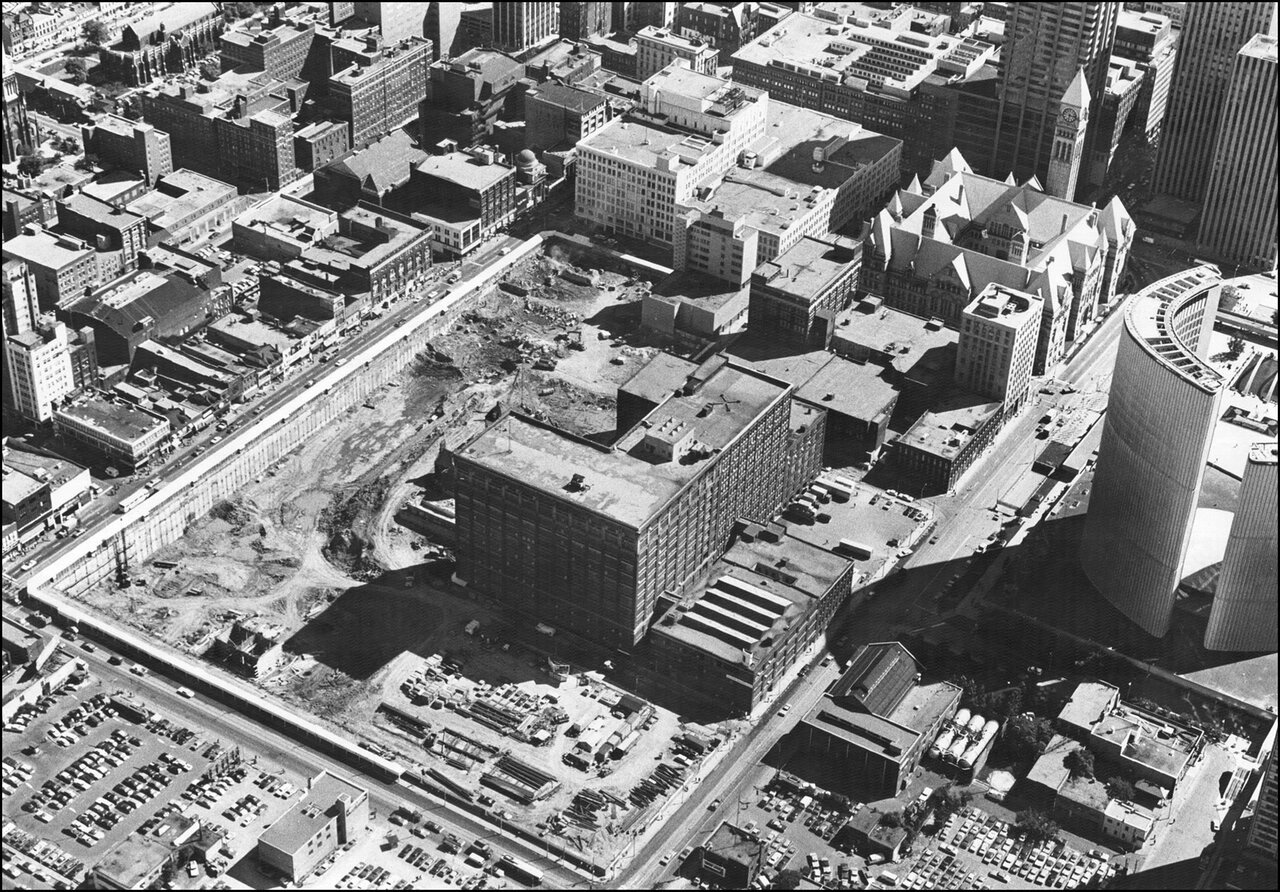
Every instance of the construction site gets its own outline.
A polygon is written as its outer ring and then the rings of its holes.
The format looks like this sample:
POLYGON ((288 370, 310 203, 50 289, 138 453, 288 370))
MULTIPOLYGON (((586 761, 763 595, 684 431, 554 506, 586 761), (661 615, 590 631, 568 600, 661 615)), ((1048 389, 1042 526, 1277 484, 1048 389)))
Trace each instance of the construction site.
POLYGON ((461 788, 505 802, 507 817, 564 837, 594 857, 612 858, 617 833, 635 827, 676 785, 686 767, 657 760, 674 738, 693 733, 707 750, 718 729, 684 728, 673 715, 625 695, 564 654, 561 663, 515 642, 498 611, 451 584, 453 507, 444 453, 475 435, 507 407, 605 443, 615 436, 616 389, 666 344, 640 331, 640 299, 662 272, 626 266, 615 256, 552 239, 472 300, 455 323, 395 379, 186 527, 182 537, 117 578, 85 591, 79 599, 108 617, 255 683, 374 748, 421 765, 461 788))

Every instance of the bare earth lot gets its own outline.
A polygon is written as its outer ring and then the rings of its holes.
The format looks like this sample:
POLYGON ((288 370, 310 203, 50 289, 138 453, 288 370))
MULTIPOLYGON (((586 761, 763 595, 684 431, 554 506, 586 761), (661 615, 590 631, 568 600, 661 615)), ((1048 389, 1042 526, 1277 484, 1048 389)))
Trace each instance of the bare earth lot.
POLYGON ((545 672, 546 658, 505 641, 498 612, 448 582, 453 563, 448 548, 396 523, 396 510, 424 497, 446 503, 451 494, 435 468, 442 444, 454 447, 483 428, 487 414, 498 402, 605 442, 614 435, 617 386, 632 376, 658 348, 639 334, 639 299, 648 282, 600 269, 554 244, 508 273, 503 287, 480 301, 393 382, 188 528, 181 539, 151 557, 178 566, 161 570, 152 563, 130 569, 136 583, 124 589, 108 582, 82 596, 89 605, 172 645, 201 655, 234 618, 249 617, 279 629, 285 656, 279 668, 259 681, 266 690, 405 760, 441 771, 470 790, 492 794, 510 818, 534 825, 565 809, 583 787, 612 792, 624 804, 601 812, 599 831, 570 826, 556 834, 607 860, 620 844, 613 833, 628 816, 627 792, 650 774, 680 723, 662 710, 625 758, 604 761, 605 777, 567 766, 561 758, 575 743, 562 733, 573 723, 586 727, 596 715, 615 725, 608 686, 578 666, 562 681, 545 672), (456 693, 464 702, 474 696, 476 682, 511 683, 533 696, 554 695, 569 718, 542 747, 515 740, 461 713, 408 702, 401 685, 437 653, 462 665, 456 693), (453 730, 495 749, 492 758, 461 772, 377 714, 384 701, 420 717, 434 731, 453 730), (478 778, 505 752, 561 781, 552 795, 525 806, 481 786, 478 778), (580 284, 559 275, 570 268, 595 284, 580 284), (473 618, 482 624, 479 637, 462 634, 473 618))

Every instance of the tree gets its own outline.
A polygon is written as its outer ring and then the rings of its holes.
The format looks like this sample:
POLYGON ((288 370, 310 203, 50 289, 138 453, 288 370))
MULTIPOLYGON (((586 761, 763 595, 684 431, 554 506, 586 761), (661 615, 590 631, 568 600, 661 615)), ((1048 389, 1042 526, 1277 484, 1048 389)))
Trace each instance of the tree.
POLYGON ((958 788, 952 783, 935 791, 932 797, 936 818, 940 821, 944 821, 950 815, 960 810, 972 800, 972 795, 969 791, 958 788))
POLYGON ((104 46, 108 44, 109 40, 109 31, 101 21, 95 19, 85 23, 82 27, 82 35, 86 42, 92 45, 99 46, 104 46))
POLYGON ((1033 842, 1054 839, 1059 831, 1058 825, 1045 812, 1035 809, 1029 809, 1017 815, 1016 824, 1019 829, 1025 832, 1029 840, 1033 842))
POLYGON ((1080 748, 1069 752, 1064 761, 1064 766, 1070 770, 1072 777, 1079 776, 1090 778, 1094 777, 1094 756, 1088 749, 1080 748))
POLYGON ((40 157, 34 154, 23 156, 18 163, 18 173, 23 176, 37 177, 44 169, 44 163, 40 157))
POLYGON ((85 83, 87 79, 87 65, 83 59, 74 56, 67 59, 65 63, 64 68, 72 83, 76 85, 80 85, 85 83))
POLYGON ((206 80, 215 80, 221 75, 221 68, 219 59, 217 57, 204 60, 200 64, 199 69, 200 77, 206 80))
POLYGON ((901 827, 903 823, 902 813, 898 812, 886 812, 880 816, 879 823, 881 826, 893 828, 901 827))
POLYGON ((793 869, 786 869, 779 872, 770 883, 770 889, 792 890, 798 888, 803 878, 802 874, 798 871, 793 869))
POLYGON ((1107 783, 1107 789, 1109 794, 1113 799, 1127 801, 1132 801, 1135 794, 1135 788, 1133 783, 1125 778, 1116 776, 1109 779, 1107 783))
POLYGON ((1053 736, 1052 727, 1047 719, 1033 716, 1019 715, 1010 720, 1007 724, 1003 741, 1004 748, 1017 760, 1030 760, 1038 757, 1044 752, 1053 736))
POLYGON ((1244 340, 1239 336, 1233 336, 1229 341, 1228 348, 1228 352, 1233 358, 1238 356, 1243 352, 1245 345, 1244 340))

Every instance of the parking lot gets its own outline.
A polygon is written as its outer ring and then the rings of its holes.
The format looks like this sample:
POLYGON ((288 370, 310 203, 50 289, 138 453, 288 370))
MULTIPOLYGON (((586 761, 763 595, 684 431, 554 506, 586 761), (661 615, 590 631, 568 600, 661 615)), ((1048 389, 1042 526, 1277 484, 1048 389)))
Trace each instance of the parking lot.
POLYGON ((1007 822, 972 806, 967 806, 950 817, 933 844, 917 858, 894 870, 903 889, 991 889, 1074 888, 1095 887, 1115 872, 1106 858, 1073 849, 1059 840, 1032 842, 1007 822))
POLYGON ((28 853, 17 865, 6 859, 6 874, 15 881, 25 872, 40 880, 38 869, 72 884, 107 851, 132 833, 162 835, 175 814, 197 819, 222 840, 208 867, 215 875, 254 848, 260 829, 279 818, 300 794, 303 779, 277 777, 240 761, 240 752, 179 721, 156 714, 140 700, 111 690, 87 672, 78 672, 61 687, 31 706, 20 708, 4 729, 4 815, 15 824, 5 838, 6 847, 28 853), (28 861, 34 862, 30 871, 18 869, 28 861))

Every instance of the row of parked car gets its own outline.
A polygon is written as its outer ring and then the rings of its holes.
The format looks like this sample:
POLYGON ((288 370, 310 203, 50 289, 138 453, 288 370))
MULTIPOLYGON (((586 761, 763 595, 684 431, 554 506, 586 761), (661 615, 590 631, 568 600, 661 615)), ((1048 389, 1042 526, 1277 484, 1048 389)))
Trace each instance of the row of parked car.
POLYGON ((35 720, 49 711, 58 701, 62 697, 69 695, 73 689, 65 682, 33 703, 25 704, 17 708, 9 721, 4 724, 3 730, 8 732, 19 733, 25 730, 35 720))
POLYGON ((49 823, 57 812, 62 810, 79 794, 88 790, 92 784, 106 776, 109 771, 125 763, 136 747, 123 729, 117 729, 111 736, 78 758, 52 778, 45 781, 40 789, 22 807, 24 811, 34 813, 34 817, 43 823, 49 823))
POLYGON ((1071 849, 1061 840, 1031 841, 1013 826, 970 806, 950 818, 942 838, 951 838, 951 843, 939 847, 945 854, 954 855, 963 850, 981 858, 983 863, 994 867, 987 876, 1000 882, 1008 882, 1011 874, 1038 885, 1053 888, 1077 888, 1106 878, 1111 869, 1106 856, 1096 851, 1087 854, 1071 849))
POLYGON ((169 772, 158 760, 142 766, 98 799, 75 820, 68 831, 83 844, 92 846, 103 839, 106 831, 112 829, 127 815, 145 806, 173 782, 169 772))

